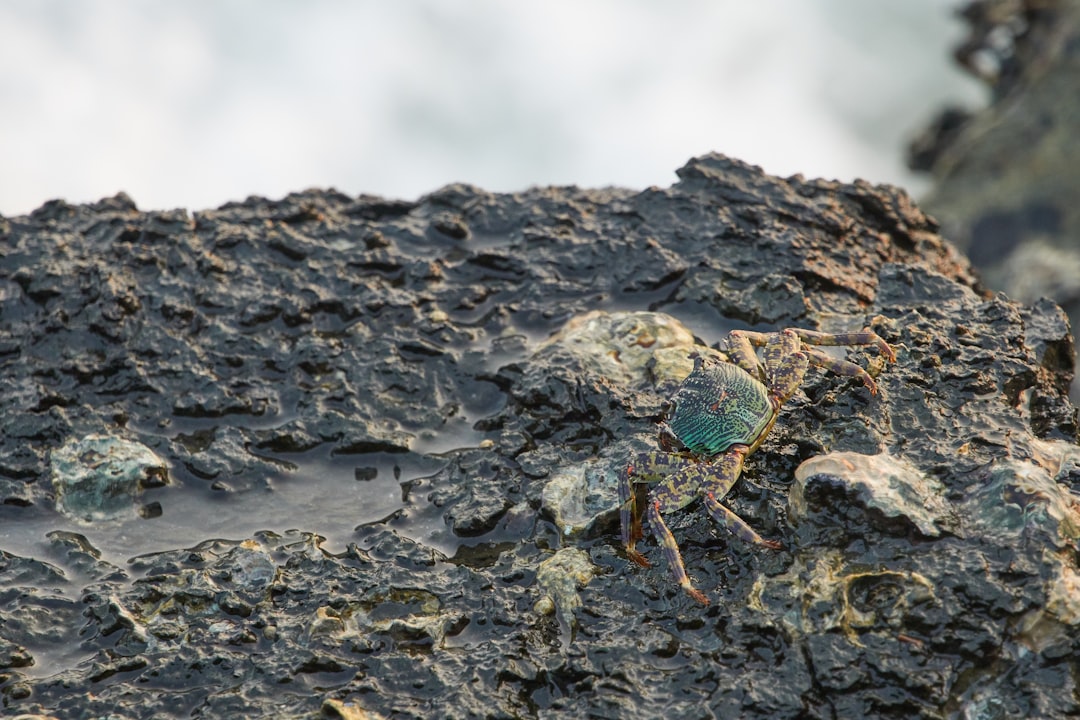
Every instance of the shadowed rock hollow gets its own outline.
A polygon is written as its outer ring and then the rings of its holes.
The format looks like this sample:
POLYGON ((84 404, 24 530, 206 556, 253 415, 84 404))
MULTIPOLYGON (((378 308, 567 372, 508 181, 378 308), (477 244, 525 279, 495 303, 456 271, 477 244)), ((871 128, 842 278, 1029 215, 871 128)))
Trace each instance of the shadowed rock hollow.
MULTIPOLYGON (((889 187, 777 178, 717 154, 691 160, 670 189, 547 188, 502 196, 455 184, 412 203, 310 190, 276 201, 254 198, 206 212, 141 212, 123 195, 82 207, 53 201, 26 217, 0 218, 0 599, 0 696, 7 714, 130 717, 432 717, 535 717, 560 709, 576 716, 821 718, 1055 716, 1076 713, 1080 613, 1077 415, 1067 396, 1074 361, 1067 320, 1052 302, 1024 306, 980 292, 965 261, 903 192, 889 187), (655 568, 633 567, 619 548, 613 475, 633 452, 655 446, 662 401, 700 353, 731 329, 793 326, 835 331, 870 326, 897 350, 897 363, 880 367, 876 397, 856 381, 812 371, 725 502, 782 550, 749 547, 716 528, 697 505, 670 519, 689 571, 713 604, 702 608, 671 582, 654 542, 639 545, 655 568), (108 442, 126 449, 129 504, 109 495, 107 515, 58 505, 56 473, 109 473, 108 442)), ((873 353, 849 351, 848 358, 867 366, 873 353)))

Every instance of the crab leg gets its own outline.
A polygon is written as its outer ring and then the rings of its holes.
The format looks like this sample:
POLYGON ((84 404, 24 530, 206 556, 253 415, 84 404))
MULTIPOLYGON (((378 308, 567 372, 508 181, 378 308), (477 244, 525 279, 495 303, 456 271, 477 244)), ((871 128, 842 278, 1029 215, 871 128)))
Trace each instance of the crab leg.
MULTIPOLYGON (((677 467, 674 472, 650 490, 647 496, 646 516, 652 533, 660 544, 672 576, 684 589, 689 595, 702 604, 709 604, 706 596, 694 588, 687 575, 681 553, 673 535, 663 520, 663 514, 675 511, 687 506, 698 498, 701 484, 711 471, 711 466, 675 456, 677 460, 681 460, 681 467, 677 467)), ((671 463, 669 467, 675 467, 679 463, 671 463)))
POLYGON ((764 382, 765 378, 764 369, 758 359, 754 346, 764 346, 768 340, 765 334, 736 330, 728 333, 721 342, 721 348, 728 356, 733 363, 747 372, 752 376, 764 382))
POLYGON ((828 333, 796 328, 792 328, 793 332, 805 343, 820 346, 863 346, 874 345, 891 363, 896 361, 895 351, 882 338, 868 328, 859 332, 837 333, 828 333))
POLYGON ((803 351, 808 357, 810 364, 826 369, 838 375, 860 378, 873 395, 877 393, 877 384, 869 374, 860 366, 847 361, 835 359, 818 350, 803 347, 803 351))
MULTIPOLYGON (((653 483, 668 480, 679 471, 692 466, 693 462, 681 456, 663 452, 654 451, 639 454, 631 464, 620 474, 618 486, 621 533, 622 542, 629 558, 636 563, 644 567, 650 567, 648 560, 636 550, 636 541, 642 538, 641 523, 642 511, 637 508, 637 494, 634 486, 643 483, 653 483)), ((690 500, 694 497, 691 491, 690 500)))
POLYGON ((789 329, 770 335, 763 354, 765 362, 766 385, 773 399, 775 411, 793 395, 801 385, 809 363, 809 358, 806 352, 800 349, 800 342, 795 332, 789 329))
POLYGON ((688 576, 677 544, 674 537, 662 518, 661 509, 661 501, 650 499, 647 514, 650 526, 660 543, 667 559, 672 576, 688 594, 701 604, 708 605, 710 601, 702 592, 694 588, 688 576))
POLYGON ((628 557, 638 564, 647 567, 651 564, 635 549, 636 541, 641 535, 637 510, 634 484, 638 482, 658 482, 647 494, 645 513, 652 533, 660 544, 674 579, 698 602, 709 604, 705 595, 694 588, 687 575, 682 557, 674 537, 664 521, 662 514, 684 508, 698 498, 700 485, 711 467, 687 458, 662 452, 651 452, 638 455, 634 464, 629 465, 620 477, 619 488, 622 538, 628 557))
POLYGON ((764 539, 739 516, 719 502, 731 490, 741 473, 745 457, 749 454, 749 447, 745 445, 735 445, 713 462, 709 467, 713 471, 705 473, 701 487, 704 502, 714 520, 721 526, 745 542, 758 544, 775 549, 781 547, 778 542, 764 539))
POLYGON ((810 346, 875 346, 891 363, 896 361, 895 352, 882 338, 868 328, 860 332, 828 333, 797 328, 789 328, 776 333, 761 333, 749 331, 732 331, 724 338, 723 347, 733 362, 764 382, 783 404, 796 391, 805 371, 804 361, 801 356, 805 354, 808 363, 831 371, 839 375, 858 378, 876 395, 877 384, 864 369, 856 364, 834 359, 810 346), (764 347, 764 367, 758 361, 754 347, 764 347))
MULTIPOLYGON (((782 332, 792 331, 803 343, 820 346, 865 346, 874 345, 891 363, 896 361, 895 352, 882 338, 868 328, 858 332, 828 333, 798 328, 790 328, 782 332)), ((724 348, 735 363, 755 376, 757 364, 753 347, 765 347, 774 333, 765 333, 750 331, 735 330, 728 333, 724 340, 724 348)))
POLYGON ((697 462, 679 456, 657 452, 643 453, 620 477, 619 489, 622 538, 628 557, 642 566, 649 566, 649 562, 634 548, 641 535, 634 489, 634 482, 657 482, 647 495, 645 514, 651 531, 660 545, 674 580, 698 602, 709 604, 705 595, 693 587, 686 572, 681 553, 673 535, 663 519, 663 515, 686 507, 700 496, 714 519, 719 525, 744 541, 774 548, 781 547, 775 541, 765 540, 743 520, 719 502, 730 490, 738 479, 750 447, 737 444, 710 464, 697 462))

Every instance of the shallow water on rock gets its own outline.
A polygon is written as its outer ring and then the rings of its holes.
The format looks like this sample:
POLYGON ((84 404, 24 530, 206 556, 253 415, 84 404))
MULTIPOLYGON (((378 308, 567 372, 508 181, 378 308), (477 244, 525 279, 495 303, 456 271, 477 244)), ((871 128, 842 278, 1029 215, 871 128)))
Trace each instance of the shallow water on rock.
POLYGON ((214 491, 191 482, 145 491, 140 498, 143 503, 160 502, 162 511, 159 517, 143 518, 134 511, 128 519, 88 523, 75 521, 45 509, 28 518, 24 508, 19 511, 17 521, 3 517, 12 511, 0 510, 0 547, 25 557, 40 557, 49 532, 60 530, 83 534, 102 554, 102 558, 122 567, 132 556, 191 546, 210 538, 241 540, 262 529, 280 533, 292 529, 314 532, 327 538, 324 547, 331 552, 341 552, 354 538, 355 527, 382 519, 405 507, 402 485, 437 471, 446 462, 432 455, 376 453, 339 458, 321 457, 315 452, 307 459, 290 458, 299 468, 267 479, 264 486, 235 492, 214 491))

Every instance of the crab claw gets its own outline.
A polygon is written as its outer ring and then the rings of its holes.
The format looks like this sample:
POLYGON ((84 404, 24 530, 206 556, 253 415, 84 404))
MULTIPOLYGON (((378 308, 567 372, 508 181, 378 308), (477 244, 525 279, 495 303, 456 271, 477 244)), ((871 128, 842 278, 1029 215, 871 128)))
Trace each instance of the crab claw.
POLYGON ((868 327, 866 327, 862 332, 869 334, 873 339, 875 345, 883 355, 885 357, 891 362, 896 363, 896 354, 892 347, 868 327))

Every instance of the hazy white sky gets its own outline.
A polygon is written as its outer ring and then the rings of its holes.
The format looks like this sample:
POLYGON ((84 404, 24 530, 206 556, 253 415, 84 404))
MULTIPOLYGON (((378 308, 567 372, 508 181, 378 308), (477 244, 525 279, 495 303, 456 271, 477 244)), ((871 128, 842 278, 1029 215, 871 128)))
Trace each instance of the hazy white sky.
POLYGON ((772 173, 890 182, 920 189, 903 166, 904 143, 947 101, 976 106, 982 93, 949 62, 950 47, 962 33, 948 0, 869 2, 865 0, 678 0, 661 4, 644 0, 559 0, 529 4, 496 0, 390 2, 330 0, 1 0, 0 10, 0 215, 24 214, 53 197, 84 203, 125 190, 141 208, 208 208, 255 194, 276 197, 311 186, 411 199, 455 180, 502 192, 547 184, 666 186, 689 157, 714 150, 760 165, 772 173))

